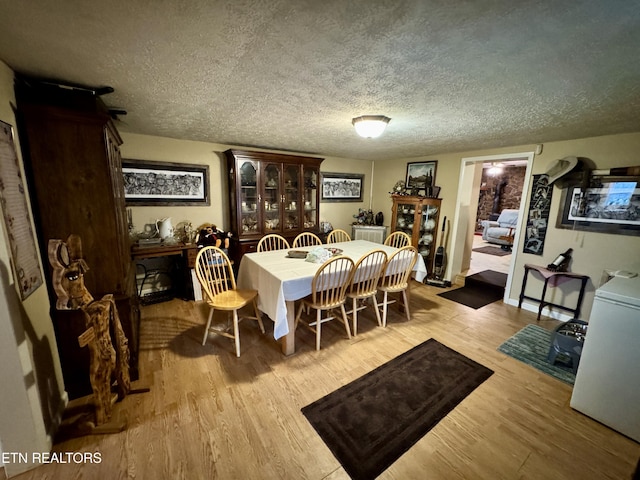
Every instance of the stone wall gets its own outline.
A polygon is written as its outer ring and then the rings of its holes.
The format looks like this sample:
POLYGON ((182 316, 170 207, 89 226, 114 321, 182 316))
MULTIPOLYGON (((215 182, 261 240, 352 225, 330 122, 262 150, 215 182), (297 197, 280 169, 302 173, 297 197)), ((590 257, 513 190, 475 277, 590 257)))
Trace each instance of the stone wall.
POLYGON ((498 175, 492 176, 488 174, 488 168, 483 169, 478 207, 477 218, 476 224, 479 231, 482 231, 481 222, 490 218, 491 213, 499 214, 504 209, 518 209, 520 205, 524 182, 526 166, 506 166, 498 175), (499 200, 494 204, 497 190, 500 190, 499 200))

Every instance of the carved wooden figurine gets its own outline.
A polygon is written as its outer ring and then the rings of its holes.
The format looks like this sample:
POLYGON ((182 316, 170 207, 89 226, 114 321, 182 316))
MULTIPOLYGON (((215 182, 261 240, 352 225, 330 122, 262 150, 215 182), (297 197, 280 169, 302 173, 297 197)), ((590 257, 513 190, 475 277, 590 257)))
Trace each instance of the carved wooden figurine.
POLYGON ((79 309, 84 313, 87 329, 78 339, 81 346, 88 346, 90 353, 90 380, 94 397, 96 426, 107 423, 111 417, 112 407, 116 400, 124 398, 131 389, 129 373, 129 354, 128 341, 122 329, 115 303, 112 295, 105 295, 101 300, 94 300, 84 285, 84 273, 89 269, 82 257, 81 237, 71 234, 65 243, 61 240, 50 240, 48 247, 49 260, 53 268, 53 287, 58 297, 57 306, 58 310, 79 309), (115 378, 117 394, 112 394, 111 388, 115 378))

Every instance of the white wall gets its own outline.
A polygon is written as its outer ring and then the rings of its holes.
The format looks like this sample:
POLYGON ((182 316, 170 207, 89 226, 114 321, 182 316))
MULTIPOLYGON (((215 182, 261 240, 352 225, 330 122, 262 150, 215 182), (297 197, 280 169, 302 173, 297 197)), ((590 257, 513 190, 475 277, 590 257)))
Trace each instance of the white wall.
MULTIPOLYGON (((329 221, 335 229, 342 229, 351 234, 351 226, 355 220, 353 215, 357 215, 360 208, 366 210, 372 208, 371 203, 372 181, 372 162, 368 161, 331 157, 327 157, 321 165, 321 172, 349 173, 364 174, 363 198, 362 202, 345 202, 339 203, 325 202, 321 202, 320 211, 321 221, 329 221)), ((377 211, 373 210, 374 216, 377 211)))
POLYGON ((452 243, 450 249, 452 257, 447 270, 447 276, 452 277, 470 268, 471 254, 477 209, 480 181, 482 173, 482 164, 479 162, 475 163, 470 163, 462 167, 459 184, 459 190, 470 193, 464 196, 458 196, 457 214, 455 219, 451 218, 452 232, 452 243))
POLYGON ((175 228, 180 222, 190 221, 194 228, 204 223, 210 222, 216 224, 219 228, 226 229, 228 225, 227 201, 228 196, 226 185, 222 180, 225 176, 223 157, 217 152, 222 152, 225 147, 215 144, 158 137, 120 132, 124 142, 120 149, 123 159, 136 159, 205 165, 209 166, 211 206, 143 206, 131 208, 134 226, 137 231, 142 231, 144 224, 153 223, 158 219, 170 217, 175 228))
MULTIPOLYGON (((561 229, 556 228, 556 220, 561 208, 561 190, 554 187, 548 231, 542 256, 521 253, 525 236, 520 236, 521 242, 513 248, 514 273, 512 277, 511 289, 507 292, 509 303, 516 304, 520 292, 525 263, 547 265, 561 252, 570 247, 574 249, 571 270, 591 277, 583 304, 581 318, 588 319, 595 291, 598 286, 604 270, 624 269, 631 259, 637 258, 640 247, 640 237, 561 229)), ((440 196, 443 200, 440 222, 445 214, 452 219, 457 216, 455 205, 458 194, 461 163, 462 158, 512 154, 535 151, 535 145, 522 145, 505 148, 432 155, 428 157, 375 162, 374 209, 385 211, 385 216, 391 214, 392 201, 388 193, 397 179, 405 179, 407 162, 438 160, 435 184, 442 187, 440 196)), ((592 160, 598 169, 640 165, 640 132, 555 142, 545 143, 542 154, 534 157, 531 174, 525 181, 530 183, 534 174, 545 173, 555 160, 570 156, 584 157, 592 160)), ((577 300, 576 284, 570 283, 549 293, 548 300, 573 308, 577 300)), ((534 295, 541 292, 542 281, 529 278, 526 291, 534 295)), ((463 264, 464 258, 455 258, 449 260, 463 264)), ((525 198, 525 214, 528 210, 529 198, 525 198)))
MULTIPOLYGON (((48 311, 49 305, 47 291, 43 284, 22 303, 16 289, 11 265, 8 238, 4 222, 0 222, 0 273, 2 289, 0 293, 0 378, 0 438, 4 452, 41 452, 50 450, 52 443, 51 435, 59 421, 66 398, 52 323, 48 311)), ((0 120, 16 126, 13 108, 15 104, 13 71, 0 61, 0 120)), ((30 468, 31 464, 7 464, 4 469, 8 475, 12 476, 30 468)), ((22 165, 18 134, 14 127, 14 140, 20 165, 22 165)))
POLYGON ((445 154, 405 159, 384 160, 375 162, 373 186, 373 212, 382 211, 385 218, 385 225, 390 226, 392 215, 392 202, 390 193, 397 180, 406 180, 407 162, 437 161, 434 184, 441 187, 440 196, 443 200, 442 207, 439 218, 440 222, 437 232, 441 232, 441 226, 445 216, 450 220, 452 225, 455 211, 455 201, 457 193, 460 170, 460 154, 445 154))
MULTIPOLYGON (((521 253, 525 236, 520 236, 520 243, 513 249, 517 254, 515 261, 515 272, 509 297, 512 303, 516 303, 521 289, 524 264, 548 265, 559 253, 573 247, 572 271, 588 275, 591 280, 587 286, 587 293, 583 303, 581 318, 587 319, 592 307, 595 289, 599 287, 603 271, 625 269, 633 259, 637 259, 640 248, 640 237, 556 228, 556 220, 561 214, 562 190, 554 186, 550 210, 549 227, 542 256, 521 253)), ((570 156, 584 157, 592 160, 598 169, 608 169, 614 167, 640 165, 640 133, 634 133, 548 143, 544 145, 543 154, 535 157, 532 171, 532 175, 546 172, 555 160, 570 156)), ((550 290, 548 299, 572 308, 577 304, 577 287, 580 282, 574 282, 550 290)), ((527 292, 540 292, 543 283, 539 280, 531 280, 531 274, 527 284, 527 292)), ((528 212, 529 198, 525 198, 525 213, 528 212)), ((524 180, 531 183, 532 178, 524 180)))
MULTIPOLYGON (((223 151, 237 147, 226 145, 173 139, 121 132, 123 143, 121 150, 123 158, 209 165, 211 190, 211 206, 181 206, 177 207, 153 206, 131 207, 135 229, 141 231, 145 223, 152 223, 161 218, 171 217, 174 228, 180 222, 189 221, 195 229, 203 223, 212 222, 225 231, 230 228, 227 178, 223 151)), ((321 203, 320 211, 321 221, 330 221, 334 228, 341 228, 350 231, 350 226, 359 208, 368 209, 370 204, 372 162, 332 157, 326 157, 321 165, 321 172, 357 173, 365 175, 363 201, 343 203, 321 203)))
MULTIPOLYGON (((0 241, 0 272, 2 279, 0 297, 0 404, 0 441, 5 452, 20 451, 50 451, 51 440, 47 435, 51 430, 65 397, 53 329, 48 312, 48 297, 44 285, 23 302, 19 301, 11 271, 7 234, 2 223, 0 241)), ((534 145, 498 149, 434 155, 422 158, 375 162, 375 175, 371 176, 372 162, 338 158, 326 158, 320 170, 327 172, 360 173, 365 174, 365 195, 362 203, 322 203, 320 216, 335 227, 347 230, 359 208, 372 208, 374 212, 383 211, 387 226, 391 218, 391 201, 389 193, 396 180, 405 178, 407 161, 438 160, 435 184, 442 187, 443 206, 440 218, 454 218, 461 159, 467 157, 520 152, 534 150, 534 145)), ((211 221, 228 229, 228 197, 220 153, 231 146, 122 133, 125 143, 121 149, 125 158, 208 164, 211 169, 212 205, 208 207, 138 207, 132 210, 137 228, 158 218, 173 217, 175 223, 188 219, 195 225, 211 221)), ((552 206, 551 222, 543 257, 520 253, 521 243, 514 248, 515 273, 509 297, 513 302, 519 293, 524 263, 548 264, 559 252, 569 247, 574 249, 573 270, 589 275, 591 279, 583 310, 585 319, 590 310, 595 288, 604 269, 624 269, 630 259, 636 259, 640 240, 636 237, 556 229, 554 225, 560 206, 560 191, 555 188, 552 206)), ((544 173, 554 160, 570 155, 592 158, 598 168, 637 165, 640 148, 640 133, 625 134, 544 144, 543 154, 535 158, 532 174, 544 173)), ((0 119, 14 125, 13 72, 0 61, 0 119)), ((12 476, 28 465, 5 465, 7 473, 12 476)), ((567 297, 562 300, 570 303, 575 292, 559 291, 567 297)))
MULTIPOLYGON (((440 222, 447 216, 453 226, 459 214, 456 208, 462 158, 521 153, 535 150, 535 144, 505 148, 433 155, 418 158, 378 161, 373 165, 367 161, 327 157, 321 165, 322 172, 360 173, 365 175, 363 201, 358 203, 321 203, 321 219, 332 223, 334 227, 349 230, 359 207, 383 212, 386 226, 390 224, 392 202, 389 193, 396 181, 405 179, 407 162, 437 160, 435 184, 441 187, 440 196, 443 200, 440 222)), ((212 206, 208 207, 133 207, 134 222, 139 230, 144 223, 171 216, 174 226, 182 220, 190 220, 194 227, 205 222, 213 222, 225 229, 229 228, 227 187, 222 152, 232 146, 123 133, 122 153, 125 158, 208 164, 210 166, 212 206)), ((508 297, 510 303, 516 303, 521 288, 524 263, 547 264, 560 252, 570 247, 574 248, 573 271, 589 275, 591 279, 583 305, 583 318, 587 318, 602 271, 606 269, 623 269, 626 262, 635 255, 640 243, 639 237, 557 229, 555 223, 560 207, 561 190, 555 188, 550 221, 543 257, 522 253, 522 243, 514 248, 514 272, 508 297)), ((548 143, 544 145, 543 154, 535 156, 530 175, 545 172, 555 160, 570 155, 590 158, 599 169, 640 164, 636 153, 640 150, 640 133, 634 133, 548 143)), ((572 285, 550 292, 552 300, 572 307, 578 297, 572 285)), ((448 260, 462 269, 470 260, 462 255, 448 260)), ((534 279, 528 283, 527 291, 534 294, 541 289, 541 283, 534 279)), ((456 240, 464 244, 466 238, 461 236, 456 240)), ((437 229, 441 233, 442 222, 437 229)), ((530 183, 531 176, 524 180, 530 183)), ((456 251, 471 250, 457 248, 456 251)))

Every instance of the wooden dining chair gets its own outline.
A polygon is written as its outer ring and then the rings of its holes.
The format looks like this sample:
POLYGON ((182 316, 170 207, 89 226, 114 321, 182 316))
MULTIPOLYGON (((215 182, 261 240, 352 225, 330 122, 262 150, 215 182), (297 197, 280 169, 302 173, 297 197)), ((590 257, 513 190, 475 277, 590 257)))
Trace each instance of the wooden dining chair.
POLYGON ((407 294, 410 279, 419 254, 416 248, 412 246, 406 246, 401 248, 390 256, 387 261, 385 268, 381 276, 381 280, 377 289, 383 293, 383 299, 381 304, 383 308, 382 322, 382 326, 386 328, 387 322, 387 317, 388 305, 396 301, 389 299, 389 294, 401 294, 407 320, 410 320, 410 315, 409 304, 407 294))
POLYGON ((292 247, 295 248, 313 246, 317 246, 322 245, 322 241, 318 236, 311 232, 303 232, 294 239, 292 247))
POLYGON ((262 238, 259 242, 257 246, 257 252, 278 250, 289 249, 290 245, 286 239, 280 235, 276 234, 268 234, 262 238))
POLYGON ((411 237, 404 232, 400 231, 395 231, 388 236, 384 241, 384 245, 400 248, 411 245, 411 237))
POLYGON ((241 320, 238 315, 238 310, 247 305, 252 304, 255 315, 254 317, 244 317, 257 320, 260 330, 265 333, 260 313, 257 307, 257 290, 237 289, 231 262, 225 253, 219 248, 211 246, 206 246, 199 251, 196 258, 196 274, 202 286, 210 310, 203 338, 202 345, 205 345, 210 331, 235 340, 236 357, 240 357, 240 339, 238 325, 241 320), (232 312, 233 334, 227 331, 231 328, 227 322, 227 330, 210 329, 215 309, 232 312))
POLYGON ((302 314, 308 307, 316 310, 316 316, 315 321, 306 321, 302 320, 304 324, 316 333, 316 350, 320 350, 321 338, 321 324, 336 319, 343 323, 349 340, 351 335, 345 308, 346 294, 347 288, 351 279, 354 263, 351 259, 345 256, 335 256, 325 262, 316 273, 312 281, 311 294, 301 300, 295 320, 296 329, 300 321, 302 314), (322 312, 326 312, 327 316, 323 318, 322 312))
POLYGON ((347 242, 351 241, 351 237, 345 230, 339 229, 335 229, 330 232, 327 237, 326 244, 332 243, 347 242))
POLYGON ((357 336, 358 312, 366 308, 365 301, 370 300, 374 309, 379 327, 382 326, 381 318, 376 299, 378 282, 387 262, 387 256, 385 252, 381 250, 373 250, 360 258, 355 264, 353 276, 347 291, 347 299, 351 300, 351 310, 347 311, 347 315, 351 315, 352 321, 353 336, 357 336))

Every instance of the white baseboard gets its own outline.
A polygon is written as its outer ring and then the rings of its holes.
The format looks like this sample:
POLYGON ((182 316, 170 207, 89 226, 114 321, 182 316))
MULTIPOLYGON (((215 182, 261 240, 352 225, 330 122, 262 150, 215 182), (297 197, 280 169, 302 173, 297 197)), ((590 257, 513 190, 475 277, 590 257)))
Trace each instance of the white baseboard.
MULTIPOLYGON (((573 320, 573 316, 559 312, 560 311, 555 311, 548 307, 544 307, 542 311, 542 315, 546 316, 552 319, 561 321, 566 322, 573 320)), ((521 308, 527 311, 533 312, 537 314, 539 308, 539 304, 530 303, 523 301, 521 308)), ((520 300, 517 299, 510 298, 505 301, 506 304, 511 305, 517 307, 520 300)))

